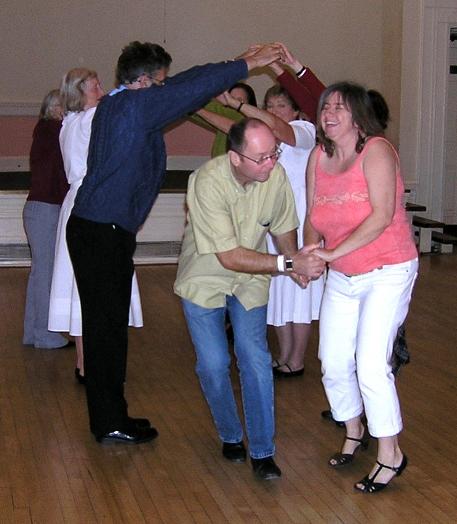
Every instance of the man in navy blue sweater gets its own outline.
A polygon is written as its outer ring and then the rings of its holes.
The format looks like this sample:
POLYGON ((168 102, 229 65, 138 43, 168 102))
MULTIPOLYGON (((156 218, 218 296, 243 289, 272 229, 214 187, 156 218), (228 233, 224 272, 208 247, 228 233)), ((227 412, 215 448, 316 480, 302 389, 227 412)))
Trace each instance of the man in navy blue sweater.
POLYGON ((194 67, 166 80, 171 58, 161 46, 149 43, 132 42, 124 49, 118 61, 117 76, 121 87, 100 101, 93 120, 86 175, 77 195, 72 213, 67 226, 67 241, 81 300, 85 358, 86 390, 91 431, 99 442, 139 443, 149 441, 159 435, 147 419, 129 418, 124 393, 128 340, 128 319, 133 269, 133 256, 136 245, 136 233, 147 217, 161 187, 166 169, 166 155, 163 134, 164 127, 183 116, 205 105, 210 99, 248 75, 249 70, 267 65, 281 58, 282 49, 275 45, 265 46, 255 51, 248 51, 239 59, 221 63, 194 67))

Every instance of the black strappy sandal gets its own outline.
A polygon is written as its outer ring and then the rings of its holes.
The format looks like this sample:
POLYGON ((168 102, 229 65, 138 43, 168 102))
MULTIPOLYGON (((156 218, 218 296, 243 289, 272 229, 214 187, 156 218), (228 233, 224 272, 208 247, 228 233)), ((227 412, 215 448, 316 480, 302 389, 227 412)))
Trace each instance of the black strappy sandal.
POLYGON ((391 467, 376 461, 379 467, 370 479, 368 475, 360 481, 354 485, 355 489, 364 493, 375 493, 380 491, 384 489, 390 482, 395 476, 400 476, 406 467, 408 462, 406 455, 404 455, 400 465, 397 467, 391 467), (386 483, 374 482, 375 479, 380 472, 384 468, 392 470, 395 474, 390 481, 386 483), (362 486, 358 486, 359 483, 362 486))
POLYGON ((282 365, 279 361, 278 359, 274 359, 273 361, 272 359, 272 368, 275 369, 281 366, 282 365))
POLYGON ((344 467, 352 463, 354 458, 354 454, 360 449, 365 451, 368 447, 369 441, 369 436, 364 435, 361 439, 356 438, 347 436, 346 435, 345 440, 349 440, 354 441, 360 443, 354 450, 352 454, 348 453, 343 453, 339 452, 331 456, 328 462, 328 465, 333 468, 339 468, 344 467))

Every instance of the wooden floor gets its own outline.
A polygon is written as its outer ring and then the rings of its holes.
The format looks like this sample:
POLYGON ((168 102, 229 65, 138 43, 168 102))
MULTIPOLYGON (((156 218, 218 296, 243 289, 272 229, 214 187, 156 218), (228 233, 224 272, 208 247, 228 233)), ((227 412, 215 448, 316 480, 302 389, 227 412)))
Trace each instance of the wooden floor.
POLYGON ((144 523, 343 523, 444 523, 457 522, 456 400, 457 382, 457 256, 422 256, 421 270, 408 323, 408 338, 413 362, 402 371, 399 382, 405 425, 401 442, 411 462, 406 471, 384 492, 369 496, 353 492, 352 484, 368 472, 375 458, 375 445, 359 455, 353 466, 344 471, 334 471, 325 464, 329 455, 339 448, 344 432, 320 418, 320 411, 326 407, 316 355, 317 332, 313 337, 306 359, 306 376, 277 382, 276 393, 277 433, 277 461, 283 472, 283 478, 265 483, 254 478, 248 465, 227 463, 221 456, 219 444, 193 370, 194 356, 178 301, 172 292, 175 266, 138 267, 146 327, 131 331, 127 391, 131 415, 148 416, 161 432, 156 442, 135 446, 101 446, 94 441, 88 430, 84 389, 73 380, 74 355, 72 350, 46 351, 21 346, 21 328, 27 268, 0 268, 0 522, 69 523, 113 522, 144 523))

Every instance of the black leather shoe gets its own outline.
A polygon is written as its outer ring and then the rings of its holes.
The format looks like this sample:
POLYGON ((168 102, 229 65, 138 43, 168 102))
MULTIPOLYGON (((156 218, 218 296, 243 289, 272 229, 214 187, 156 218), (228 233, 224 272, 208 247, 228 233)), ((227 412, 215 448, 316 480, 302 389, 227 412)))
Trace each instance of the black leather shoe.
POLYGON ((272 457, 268 457, 261 459, 257 459, 251 458, 251 462, 254 473, 260 478, 264 480, 270 480, 278 478, 281 476, 281 471, 279 467, 275 463, 272 457))
POLYGON ((136 426, 127 430, 114 430, 103 435, 95 436, 98 443, 114 443, 137 444, 147 442, 152 440, 158 436, 158 433, 156 429, 152 427, 140 427, 136 426))
POLYGON ((246 451, 243 441, 237 443, 233 443, 223 442, 222 453, 225 458, 233 462, 237 463, 246 462, 246 451))
POLYGON ((138 418, 128 417, 128 420, 129 424, 132 424, 139 428, 149 428, 152 426, 151 425, 150 421, 146 418, 138 418))

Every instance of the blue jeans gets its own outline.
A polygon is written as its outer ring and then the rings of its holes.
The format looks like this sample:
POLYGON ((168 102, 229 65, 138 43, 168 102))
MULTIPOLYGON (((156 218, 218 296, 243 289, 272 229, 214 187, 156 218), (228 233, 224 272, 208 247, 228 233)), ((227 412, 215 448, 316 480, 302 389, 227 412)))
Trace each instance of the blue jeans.
POLYGON ((184 299, 182 300, 185 317, 197 355, 196 371, 204 394, 208 403, 220 438, 224 442, 235 443, 243 440, 243 428, 239 417, 230 376, 230 367, 231 361, 225 329, 225 310, 229 312, 234 334, 234 347, 240 378, 243 407, 250 454, 252 458, 265 458, 273 455, 275 451, 274 440, 274 397, 271 358, 266 339, 266 305, 247 311, 235 296, 226 296, 226 307, 216 308, 204 308, 184 299))

